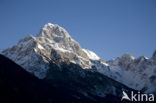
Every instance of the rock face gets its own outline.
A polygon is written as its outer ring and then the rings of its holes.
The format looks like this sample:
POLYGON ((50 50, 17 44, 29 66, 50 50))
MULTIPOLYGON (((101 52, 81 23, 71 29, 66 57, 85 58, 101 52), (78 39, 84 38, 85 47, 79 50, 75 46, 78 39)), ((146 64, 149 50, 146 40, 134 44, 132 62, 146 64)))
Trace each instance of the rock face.
POLYGON ((36 37, 31 35, 24 38, 24 39, 20 40, 18 44, 17 45, 2 51, 1 52, 1 53, 9 58, 14 61, 21 66, 27 71, 33 74, 37 77, 41 79, 46 79, 50 77, 49 72, 50 71, 49 65, 52 63, 57 65, 58 66, 57 70, 64 71, 61 64, 71 65, 69 64, 74 64, 80 67, 79 71, 79 75, 83 76, 84 78, 86 74, 80 69, 86 70, 92 72, 97 72, 103 75, 111 78, 131 88, 145 92, 152 93, 156 93, 156 86, 155 88, 156 82, 156 51, 153 55, 153 57, 149 58, 142 56, 136 59, 133 55, 129 54, 124 54, 124 55, 113 60, 108 61, 106 62, 99 57, 94 53, 91 51, 81 48, 81 46, 74 40, 71 37, 65 29, 59 26, 54 24, 49 23, 43 26, 43 27, 36 37))

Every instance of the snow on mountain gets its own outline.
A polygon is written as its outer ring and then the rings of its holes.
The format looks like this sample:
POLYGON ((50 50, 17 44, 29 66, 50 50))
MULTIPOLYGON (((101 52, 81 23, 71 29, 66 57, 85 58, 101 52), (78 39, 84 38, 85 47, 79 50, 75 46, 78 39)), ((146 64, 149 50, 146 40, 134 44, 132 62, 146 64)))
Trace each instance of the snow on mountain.
POLYGON ((83 50, 87 55, 89 58, 89 59, 94 60, 99 60, 101 58, 99 57, 93 52, 86 49, 83 49, 83 50))
POLYGON ((86 49, 81 48, 81 46, 73 39, 71 37, 67 31, 63 28, 55 24, 47 23, 49 24, 44 25, 42 29, 40 31, 37 36, 34 36, 30 35, 20 40, 18 44, 12 47, 2 51, 1 53, 14 61, 25 69, 29 72, 30 72, 39 78, 42 79, 46 77, 46 74, 49 68, 49 62, 52 61, 58 65, 60 65, 63 63, 70 64, 68 63, 73 63, 79 65, 81 68, 90 70, 94 70, 124 84, 129 87, 134 89, 141 90, 145 92, 155 92, 156 94, 156 86, 155 88, 156 82, 156 51, 154 52, 153 57, 148 59, 147 57, 142 56, 136 59, 133 55, 129 54, 124 54, 124 55, 113 60, 108 61, 106 62, 99 57, 93 52, 86 49))
POLYGON ((141 91, 149 93, 154 92, 156 92, 156 86, 155 88, 156 82, 156 62, 153 58, 153 57, 149 59, 147 57, 143 56, 140 57, 136 59, 131 55, 126 54, 120 57, 118 57, 114 60, 111 60, 106 63, 108 63, 111 74, 111 76, 109 75, 107 75, 114 79, 126 85, 131 88, 133 88, 137 90, 141 90, 141 91))

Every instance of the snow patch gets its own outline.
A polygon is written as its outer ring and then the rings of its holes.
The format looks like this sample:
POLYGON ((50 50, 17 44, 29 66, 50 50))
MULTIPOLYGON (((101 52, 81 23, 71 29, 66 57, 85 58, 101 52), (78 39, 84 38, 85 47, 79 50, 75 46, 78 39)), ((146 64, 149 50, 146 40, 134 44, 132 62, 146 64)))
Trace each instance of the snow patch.
POLYGON ((88 57, 92 60, 99 60, 101 58, 99 57, 93 52, 89 50, 85 49, 82 50, 88 55, 88 57))

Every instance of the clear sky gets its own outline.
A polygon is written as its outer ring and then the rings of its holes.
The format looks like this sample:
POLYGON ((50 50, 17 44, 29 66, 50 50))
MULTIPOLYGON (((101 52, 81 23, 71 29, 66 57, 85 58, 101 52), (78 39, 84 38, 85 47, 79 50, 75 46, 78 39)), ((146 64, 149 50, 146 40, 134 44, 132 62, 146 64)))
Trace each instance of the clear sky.
POLYGON ((143 55, 150 57, 156 48, 156 0, 0 0, 0 49, 4 49, 16 44, 19 40, 29 34, 36 35, 39 31, 42 26, 47 23, 50 22, 54 24, 57 24, 65 28, 76 41, 79 42, 82 47, 89 49, 93 51, 105 60, 108 60, 115 57, 123 55, 125 53, 131 53, 137 57, 143 55))

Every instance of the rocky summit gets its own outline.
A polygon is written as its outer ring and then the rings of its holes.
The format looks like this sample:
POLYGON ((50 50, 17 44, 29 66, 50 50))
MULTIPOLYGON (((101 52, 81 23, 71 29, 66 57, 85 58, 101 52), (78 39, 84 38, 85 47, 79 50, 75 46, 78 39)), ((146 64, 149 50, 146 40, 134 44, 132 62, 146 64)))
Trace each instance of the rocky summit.
POLYGON ((59 26, 54 24, 49 23, 45 25, 44 25, 40 32, 39 33, 36 37, 31 35, 28 36, 20 40, 18 44, 17 45, 3 51, 2 50, 2 54, 8 57, 27 70, 27 71, 32 73, 39 78, 43 78, 46 77, 46 73, 48 69, 48 65, 51 60, 59 65, 62 63, 73 63, 78 65, 85 69, 90 69, 93 64, 91 60, 99 60, 100 58, 94 53, 88 50, 82 49, 80 45, 74 40, 71 37, 65 29, 59 26))

